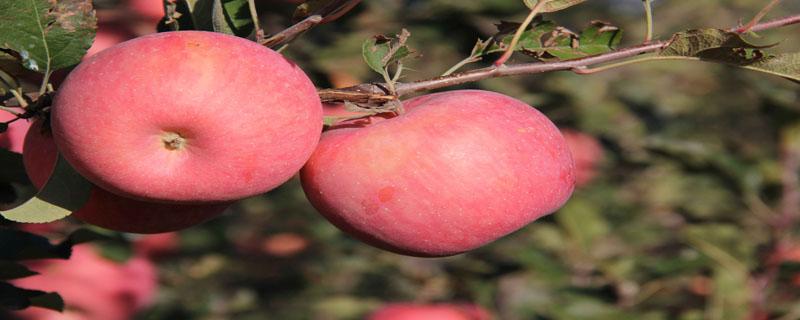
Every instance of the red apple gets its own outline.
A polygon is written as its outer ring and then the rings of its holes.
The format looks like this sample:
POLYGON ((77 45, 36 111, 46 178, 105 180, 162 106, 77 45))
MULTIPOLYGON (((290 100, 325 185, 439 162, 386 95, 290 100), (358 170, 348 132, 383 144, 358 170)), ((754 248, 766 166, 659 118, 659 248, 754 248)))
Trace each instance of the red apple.
POLYGON ((218 33, 198 31, 180 31, 152 34, 121 43, 87 59, 69 74, 54 99, 51 119, 56 144, 66 160, 80 173, 95 184, 118 195, 150 201, 180 203, 201 203, 232 201, 266 192, 288 180, 301 168, 316 146, 322 127, 322 108, 314 86, 302 70, 279 54, 252 41, 218 33))
POLYGON ((518 100, 494 92, 463 90, 427 95, 404 102, 405 113, 395 117, 387 116, 342 122, 324 133, 318 147, 301 172, 302 184, 308 198, 317 210, 339 228, 372 245, 399 253, 418 256, 443 256, 456 254, 476 248, 516 230, 562 206, 572 193, 574 186, 574 167, 567 145, 555 125, 537 110, 518 100))
POLYGON ((151 22, 156 23, 162 19, 165 15, 164 0, 128 0, 128 8, 136 15, 140 18, 151 22))
POLYGON ((264 239, 261 244, 262 251, 270 255, 281 257, 288 257, 293 256, 305 250, 309 245, 309 240, 305 237, 299 234, 293 233, 277 233, 279 234, 272 235, 264 239))
POLYGON ((157 258, 177 252, 180 248, 180 239, 178 233, 174 232, 167 233, 155 234, 141 236, 135 240, 134 245, 135 252, 139 255, 153 258, 157 258))
POLYGON ((604 154, 602 146, 596 138, 590 135, 570 129, 562 129, 561 131, 565 139, 575 161, 576 179, 576 186, 582 186, 587 184, 597 176, 597 167, 602 160, 604 154))
MULTIPOLYGON (((93 187, 89 199, 85 205, 72 215, 85 222, 109 229, 126 232, 145 233, 158 233, 179 230, 198 224, 222 213, 230 203, 186 205, 158 203, 136 200, 116 195, 98 187, 93 187)), ((36 188, 40 188, 45 184, 54 167, 57 155, 56 146, 49 132, 42 128, 42 121, 35 121, 25 138, 25 146, 23 154, 23 159, 27 173, 36 188)))
MULTIPOLYGON (((157 276, 155 267, 145 259, 136 256, 123 264, 118 264, 103 258, 89 245, 80 245, 73 248, 72 257, 68 260, 50 260, 38 261, 28 266, 41 274, 12 281, 18 287, 47 291, 55 291, 61 294, 69 310, 68 314, 78 319, 89 320, 124 320, 132 318, 133 314, 151 303, 157 289, 157 276)), ((16 313, 24 319, 66 319, 52 315, 59 315, 57 312, 34 308, 16 313)))
POLYGON ((370 315, 366 320, 490 320, 491 318, 488 312, 478 306, 470 305, 436 304, 431 304, 427 305, 423 304, 397 303, 388 305, 378 310, 370 315))
POLYGON ((108 25, 99 25, 96 35, 91 47, 88 50, 84 58, 85 59, 97 53, 124 41, 134 38, 134 37, 131 33, 124 30, 119 27, 108 25))
MULTIPOLYGON (((5 149, 17 153, 22 153, 23 145, 25 134, 30 126, 30 121, 23 119, 19 119, 9 124, 8 129, 4 132, 0 133, 0 149, 5 149)), ((0 122, 6 122, 16 118, 17 117, 8 112, 0 110, 0 122)), ((21 108, 18 112, 22 112, 21 108)))

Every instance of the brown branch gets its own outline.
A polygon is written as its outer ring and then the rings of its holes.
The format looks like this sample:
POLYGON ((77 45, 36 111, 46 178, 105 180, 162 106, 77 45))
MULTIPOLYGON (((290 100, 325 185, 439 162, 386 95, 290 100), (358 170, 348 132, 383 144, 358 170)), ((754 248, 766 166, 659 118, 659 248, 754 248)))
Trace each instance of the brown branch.
POLYGON ((258 43, 271 48, 273 48, 283 44, 291 42, 303 33, 320 24, 323 20, 322 16, 318 15, 312 15, 284 30, 258 43))
MULTIPOLYGON (((411 93, 443 88, 498 77, 536 74, 547 72, 569 70, 579 70, 593 65, 620 60, 637 56, 641 54, 657 52, 669 45, 670 41, 657 41, 621 49, 608 53, 576 59, 552 62, 538 62, 509 65, 494 66, 453 74, 446 76, 406 83, 395 83, 397 96, 407 95, 411 93)), ((323 102, 346 101, 358 101, 378 97, 387 97, 386 84, 372 83, 337 89, 325 89, 320 91, 320 97, 323 102)), ((800 23, 800 14, 754 25, 749 31, 761 31, 800 23)), ((738 27, 728 29, 729 31, 743 33, 738 27)))

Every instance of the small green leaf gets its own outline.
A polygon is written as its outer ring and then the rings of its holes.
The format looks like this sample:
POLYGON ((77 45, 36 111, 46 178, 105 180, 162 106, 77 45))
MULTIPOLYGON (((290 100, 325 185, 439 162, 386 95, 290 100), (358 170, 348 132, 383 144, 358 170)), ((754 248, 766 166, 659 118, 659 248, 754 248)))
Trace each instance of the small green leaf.
POLYGON ((82 207, 87 201, 92 188, 91 184, 76 172, 63 158, 59 156, 54 171, 47 183, 37 195, 16 208, 0 213, 5 218, 13 221, 27 223, 43 223, 50 222, 64 218, 82 207))
POLYGON ((31 270, 24 265, 15 262, 9 261, 0 261, 0 280, 6 280, 17 279, 32 276, 38 274, 37 272, 31 270))
MULTIPOLYGON (((559 11, 584 2, 587 0, 550 0, 543 5, 540 12, 546 13, 559 11)), ((524 0, 524 2, 527 7, 532 9, 540 0, 524 0)))
POLYGON ((18 53, 27 69, 43 73, 77 64, 92 44, 96 28, 96 20, 91 1, 87 0, 62 0, 58 1, 38 0, 0 2, 0 22, 0 47, 12 50, 18 53))
POLYGON ((64 308, 64 300, 56 293, 50 293, 42 291, 19 288, 6 282, 0 282, 0 308, 12 310, 21 310, 33 306, 49 309, 61 312, 64 308))
POLYGON ((375 36, 365 41, 362 46, 362 56, 369 67, 373 70, 381 74, 385 73, 388 67, 399 62, 414 52, 405 44, 410 35, 407 30, 403 29, 402 33, 394 37, 389 37, 382 35, 375 36))
POLYGON ((215 31, 238 36, 239 37, 248 37, 254 30, 254 25, 249 10, 248 0, 214 0, 212 8, 211 22, 215 31))
MULTIPOLYGON (((537 20, 528 27, 522 34, 515 50, 524 53, 540 60, 563 60, 579 58, 609 52, 615 49, 621 40, 622 30, 603 21, 592 21, 590 26, 584 30, 578 35, 565 28, 557 26, 554 22, 550 21, 537 20)), ((503 22, 498 27, 499 31, 495 38, 501 41, 486 51, 488 53, 503 51, 510 43, 514 31, 519 27, 518 23, 503 22)))

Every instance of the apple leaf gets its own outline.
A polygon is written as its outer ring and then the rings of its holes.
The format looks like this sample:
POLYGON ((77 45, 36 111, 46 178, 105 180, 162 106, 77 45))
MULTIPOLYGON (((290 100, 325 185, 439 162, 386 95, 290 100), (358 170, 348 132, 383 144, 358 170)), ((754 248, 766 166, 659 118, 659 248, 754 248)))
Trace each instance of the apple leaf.
POLYGON ((0 149, 0 169, 0 181, 7 182, 14 182, 29 185, 30 183, 25 171, 21 154, 15 153, 4 149, 0 149))
MULTIPOLYGON (((540 60, 563 60, 579 58, 609 52, 615 49, 621 40, 622 32, 619 28, 603 21, 592 21, 590 26, 578 34, 557 25, 551 21, 536 20, 522 35, 515 50, 531 56, 540 60)), ((518 23, 503 22, 498 26, 499 32, 495 37, 499 42, 484 52, 489 53, 504 51, 510 43, 515 30, 519 27, 518 23)))
POLYGON ((698 29, 678 33, 673 36, 669 45, 659 53, 663 56, 686 56, 693 57, 700 56, 709 50, 726 49, 730 50, 745 49, 761 49, 770 47, 775 45, 760 46, 752 44, 743 39, 739 34, 719 29, 698 29))
POLYGON ((92 44, 96 28, 96 19, 91 0, 30 0, 28 1, 0 1, 0 32, 0 48, 9 49, 17 53, 27 69, 43 73, 77 64, 92 44))
POLYGON ((407 30, 403 29, 400 35, 393 37, 382 35, 375 36, 365 41, 362 46, 362 54, 365 61, 371 69, 381 74, 385 73, 387 68, 391 65, 398 63, 414 52, 405 44, 410 34, 407 30))
POLYGON ((0 213, 5 218, 13 221, 27 223, 43 223, 50 222, 64 218, 80 208, 88 200, 92 185, 75 171, 64 159, 59 156, 54 171, 47 183, 34 197, 17 207, 0 213))
POLYGON ((795 82, 800 82, 800 52, 781 54, 767 57, 751 64, 741 66, 746 69, 762 72, 779 76, 795 82))
POLYGON ((69 242, 64 242, 54 245, 45 237, 20 230, 5 228, 0 228, 0 260, 13 261, 39 259, 68 259, 71 255, 72 244, 69 242))
POLYGON ((64 310, 64 301, 57 293, 34 290, 22 289, 5 282, 0 282, 0 307, 12 310, 19 310, 34 306, 54 310, 60 312, 64 310))
POLYGON ((748 42, 736 33, 718 29, 705 29, 701 30, 691 30, 674 35, 668 46, 659 53, 662 56, 677 56, 696 57, 704 60, 722 63, 779 76, 795 82, 800 82, 800 53, 790 53, 775 55, 769 55, 760 50, 776 45, 756 45, 748 42))
MULTIPOLYGON (((581 3, 585 2, 587 0, 541 0, 544 1, 549 1, 543 5, 540 12, 548 13, 549 12, 554 12, 562 10, 581 3)), ((524 0, 524 2, 527 7, 532 9, 540 0, 524 0)))
POLYGON ((299 5, 296 9, 293 15, 293 21, 298 22, 312 15, 320 15, 323 19, 320 23, 327 23, 336 20, 349 11, 362 1, 360 0, 311 0, 299 5))
POLYGON ((214 31, 214 26, 212 16, 215 1, 211 0, 186 0, 177 2, 176 11, 182 15, 178 19, 182 25, 187 24, 181 19, 189 18, 189 21, 193 30, 197 30, 214 31))
POLYGON ((7 280, 23 278, 31 276, 38 274, 38 272, 33 271, 24 265, 16 262, 8 261, 4 261, 0 260, 0 280, 7 280))
POLYGON ((214 31, 242 37, 248 37, 254 32, 254 24, 249 9, 248 0, 214 0, 212 8, 211 20, 214 31))

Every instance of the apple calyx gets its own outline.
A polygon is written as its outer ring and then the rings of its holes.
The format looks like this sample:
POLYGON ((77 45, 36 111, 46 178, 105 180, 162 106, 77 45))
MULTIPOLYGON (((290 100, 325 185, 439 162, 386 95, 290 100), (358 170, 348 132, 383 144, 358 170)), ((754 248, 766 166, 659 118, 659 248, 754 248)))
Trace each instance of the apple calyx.
POLYGON ((186 149, 187 139, 182 136, 176 132, 167 132, 162 135, 161 139, 163 143, 165 148, 169 150, 181 150, 186 149))

